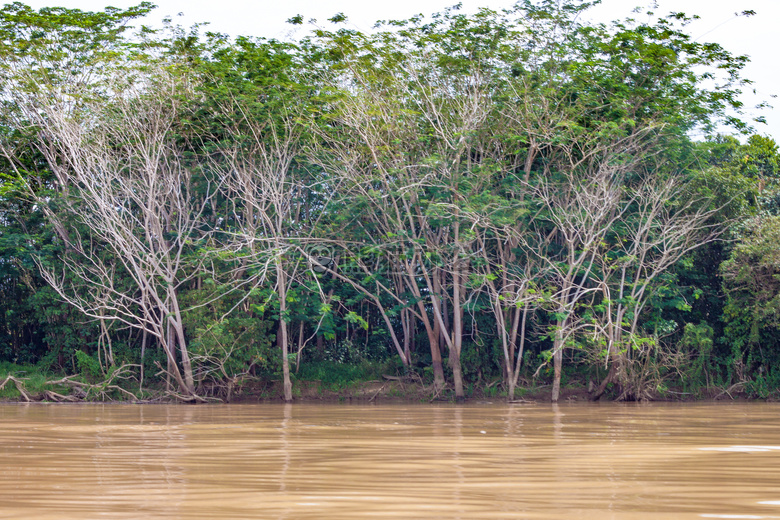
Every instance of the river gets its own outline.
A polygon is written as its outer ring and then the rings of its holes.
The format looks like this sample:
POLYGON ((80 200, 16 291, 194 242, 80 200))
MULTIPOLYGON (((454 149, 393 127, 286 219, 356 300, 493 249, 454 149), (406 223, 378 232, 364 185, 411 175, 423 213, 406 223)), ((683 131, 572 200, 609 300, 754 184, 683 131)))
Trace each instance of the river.
POLYGON ((356 519, 607 519, 780 518, 780 403, 630 404, 503 404, 498 402, 449 405, 246 404, 242 405, 0 405, 0 519, 356 519))

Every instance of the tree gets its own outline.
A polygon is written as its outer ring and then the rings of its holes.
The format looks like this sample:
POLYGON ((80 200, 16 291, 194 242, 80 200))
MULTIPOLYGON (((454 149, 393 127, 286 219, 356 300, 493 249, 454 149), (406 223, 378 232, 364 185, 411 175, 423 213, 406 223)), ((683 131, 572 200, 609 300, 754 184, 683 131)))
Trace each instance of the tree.
MULTIPOLYGON (((163 38, 144 29, 137 42, 122 37, 124 24, 150 7, 92 13, 58 9, 36 12, 15 3, 0 15, 3 104, 1 118, 5 197, 24 191, 26 198, 5 206, 35 228, 27 242, 47 250, 38 267, 58 293, 95 320, 99 356, 111 365, 120 335, 144 352, 149 334, 164 345, 170 373, 190 400, 200 381, 258 368, 246 331, 264 331, 277 342, 286 401, 292 398, 290 355, 300 363, 305 344, 365 332, 366 344, 382 333, 405 371, 429 362, 435 393, 443 391, 448 364, 456 400, 465 397, 469 374, 501 375, 512 400, 524 360, 539 352, 552 369, 553 401, 559 398, 565 359, 580 359, 609 369, 596 396, 614 382, 623 398, 643 398, 648 382, 636 369, 653 366, 687 319, 684 294, 698 294, 695 283, 717 284, 712 259, 708 279, 690 275, 690 253, 715 239, 730 220, 756 211, 776 212, 776 147, 771 139, 752 136, 744 146, 725 137, 699 146, 689 136, 722 120, 746 128, 734 116, 745 58, 691 39, 684 29, 690 19, 680 14, 601 25, 581 21, 589 1, 526 0, 509 9, 466 15, 454 8, 431 17, 385 22, 377 33, 318 29, 298 45, 177 29, 163 38), (185 303, 204 308, 184 321, 185 303), (194 357, 187 343, 192 339, 206 350, 194 357), (45 216, 53 238, 35 234, 47 229, 35 212, 45 216), (485 370, 462 366, 479 358, 485 370)), ((23 259, 16 230, 0 237, 1 250, 23 259)), ((0 270, 17 280, 22 274, 0 261, 0 270)), ((16 299, 22 293, 1 289, 16 299)))
POLYGON ((312 122, 309 114, 316 109, 297 56, 295 46, 278 42, 240 38, 233 47, 217 37, 209 42, 211 59, 204 60, 199 69, 205 80, 200 89, 204 97, 198 101, 199 126, 194 132, 202 139, 200 154, 212 158, 206 162, 215 183, 222 186, 220 211, 223 218, 221 238, 225 249, 232 251, 238 267, 229 273, 230 283, 240 286, 245 299, 272 285, 271 297, 254 307, 261 314, 274 305, 278 310, 277 342, 282 355, 284 400, 292 401, 292 387, 290 375, 291 309, 295 291, 308 293, 312 286, 306 280, 312 265, 305 253, 317 240, 318 221, 329 211, 328 203, 330 196, 308 172, 303 160, 303 152, 312 122))
MULTIPOLYGON (((178 78, 158 70, 154 77, 147 77, 145 84, 115 84, 123 95, 114 97, 109 103, 85 103, 79 115, 88 114, 89 119, 73 118, 53 104, 39 109, 38 126, 43 130, 41 143, 48 162, 68 191, 67 196, 51 202, 39 200, 47 208, 48 218, 59 228, 66 229, 67 253, 61 257, 64 269, 70 276, 41 265, 42 275, 61 297, 91 318, 114 320, 143 330, 159 340, 166 353, 169 369, 185 396, 195 397, 193 371, 183 326, 179 292, 185 283, 204 273, 205 265, 202 258, 190 256, 193 246, 206 238, 201 217, 213 194, 208 190, 197 198, 191 171, 183 163, 181 149, 177 146, 174 125, 180 116, 181 100, 189 88, 185 78, 178 78)), ((35 117, 32 106, 29 115, 35 117)))
MULTIPOLYGON (((731 372, 737 383, 745 382, 749 373, 755 373, 759 382, 770 382, 773 387, 780 376, 775 369, 778 352, 777 336, 780 299, 780 286, 777 279, 780 268, 780 250, 777 246, 780 235, 780 219, 776 216, 753 218, 747 225, 740 241, 735 247, 730 256, 721 266, 724 288, 727 298, 723 313, 725 339, 731 347, 731 372)), ((766 385, 757 384, 756 389, 760 395, 765 392, 766 385)))
POLYGON ((121 322, 152 334, 161 342, 168 358, 168 368, 187 398, 195 397, 194 379, 182 323, 178 294, 182 283, 196 275, 198 269, 187 269, 185 257, 191 242, 199 238, 200 215, 210 196, 194 202, 190 172, 182 164, 173 129, 181 107, 181 97, 191 90, 185 78, 152 65, 147 69, 132 62, 133 47, 120 37, 128 20, 148 13, 152 4, 145 3, 125 11, 111 8, 102 13, 87 13, 77 10, 43 8, 38 14, 18 2, 3 10, 4 53, 7 58, 2 68, 3 99, 12 100, 18 109, 8 112, 11 126, 32 136, 31 143, 39 152, 52 176, 54 195, 38 190, 25 173, 11 144, 5 142, 2 148, 18 179, 28 187, 28 194, 45 213, 66 246, 62 270, 38 264, 45 279, 62 298, 93 319, 121 322))

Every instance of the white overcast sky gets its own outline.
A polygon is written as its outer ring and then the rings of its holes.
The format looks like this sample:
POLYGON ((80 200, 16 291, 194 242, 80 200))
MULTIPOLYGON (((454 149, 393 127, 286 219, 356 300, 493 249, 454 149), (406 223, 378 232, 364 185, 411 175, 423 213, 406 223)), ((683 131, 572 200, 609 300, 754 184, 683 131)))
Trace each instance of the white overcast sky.
MULTIPOLYGON (((346 14, 352 26, 368 31, 377 19, 404 19, 416 14, 429 15, 457 3, 457 0, 234 0, 156 0, 158 7, 147 23, 154 26, 164 16, 185 15, 177 20, 185 26, 197 22, 209 22, 209 29, 234 35, 249 35, 288 39, 294 29, 300 36, 307 30, 305 26, 298 29, 285 23, 288 18, 301 13, 305 19, 315 18, 325 25, 326 19, 339 12, 346 14)), ((744 96, 744 103, 753 106, 759 99, 775 103, 777 108, 750 113, 765 116, 769 125, 755 125, 758 132, 780 139, 780 99, 769 99, 772 94, 780 94, 780 0, 658 0, 654 11, 659 14, 681 11, 699 15, 702 19, 689 26, 689 32, 700 41, 713 41, 719 43, 732 53, 750 55, 751 63, 745 70, 745 77, 753 80, 757 96, 744 96), (757 15, 749 18, 735 17, 735 11, 756 10, 757 15)), ((632 16, 633 8, 640 6, 646 11, 652 0, 603 0, 601 4, 590 11, 593 20, 606 21, 632 16)), ((137 4, 141 0, 21 0, 32 7, 57 6, 87 10, 99 10, 108 5, 123 8, 137 4)), ((483 6, 494 8, 510 7, 514 0, 462 0, 463 10, 473 12, 483 6)))

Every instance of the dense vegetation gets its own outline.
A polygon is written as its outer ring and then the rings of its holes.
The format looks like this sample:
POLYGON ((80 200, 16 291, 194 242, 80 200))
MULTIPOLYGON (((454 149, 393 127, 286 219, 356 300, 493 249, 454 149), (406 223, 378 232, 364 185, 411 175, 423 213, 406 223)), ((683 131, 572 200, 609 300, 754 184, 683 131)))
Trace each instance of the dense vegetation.
POLYGON ((780 212, 777 145, 740 119, 741 70, 747 59, 689 37, 683 13, 604 25, 579 22, 589 4, 579 1, 525 0, 506 11, 463 15, 456 9, 425 18, 386 22, 371 34, 342 28, 343 14, 295 44, 250 37, 235 38, 179 28, 127 30, 128 22, 148 14, 151 4, 94 13, 58 8, 35 11, 17 2, 0 11, 0 357, 5 383, 52 379, 87 396, 137 395, 163 388, 185 400, 228 395, 245 382, 282 380, 285 400, 293 398, 293 379, 368 378, 384 373, 412 377, 459 399, 480 388, 499 388, 511 399, 519 386, 552 384, 552 400, 558 399, 562 382, 590 384, 593 398, 643 399, 670 392, 694 394, 709 389, 767 397, 780 389, 779 336, 780 212), (728 127, 744 136, 743 140, 721 134, 728 127))

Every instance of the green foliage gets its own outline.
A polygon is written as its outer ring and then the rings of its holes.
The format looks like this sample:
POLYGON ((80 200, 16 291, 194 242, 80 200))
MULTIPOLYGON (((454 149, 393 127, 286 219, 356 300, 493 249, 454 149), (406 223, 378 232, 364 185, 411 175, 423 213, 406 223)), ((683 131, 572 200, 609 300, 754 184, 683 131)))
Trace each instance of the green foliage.
POLYGON ((763 382, 774 380, 773 369, 780 361, 780 344, 778 340, 780 329, 780 252, 778 245, 780 238, 780 217, 760 217, 754 219, 746 226, 741 239, 721 268, 727 299, 723 314, 724 328, 724 341, 731 346, 730 373, 735 382, 749 380, 754 373, 763 382))
MULTIPOLYGON (((501 348, 499 342, 494 340, 490 345, 486 345, 468 341, 464 344, 461 356, 462 371, 465 379, 469 381, 480 382, 489 381, 501 376, 502 368, 500 363, 501 357, 501 348)), ((489 322, 484 324, 489 327, 489 322)))
MULTIPOLYGON (((286 326, 291 360, 302 359, 296 376, 336 387, 378 377, 382 366, 401 363, 395 349, 408 348, 410 365, 391 372, 415 371, 432 381, 435 352, 453 362, 458 344, 463 377, 471 386, 504 377, 510 333, 518 353, 517 310, 529 308, 523 356, 525 375, 551 375, 554 343, 565 351, 569 377, 582 367, 613 363, 638 376, 632 384, 645 386, 666 376, 674 343, 684 355, 678 366, 687 389, 732 379, 759 397, 770 395, 778 381, 780 293, 780 194, 778 145, 769 136, 749 135, 745 142, 722 135, 694 144, 689 135, 726 123, 746 133, 750 125, 738 119, 745 58, 686 34, 686 14, 592 25, 583 14, 595 1, 522 0, 511 9, 464 14, 457 9, 380 24, 376 32, 318 28, 297 44, 250 36, 235 38, 169 26, 166 33, 143 28, 138 39, 125 36, 128 22, 148 14, 151 3, 94 13, 62 8, 34 10, 18 2, 0 9, 0 324, 0 360, 79 374, 88 381, 102 381, 107 367, 101 312, 116 310, 108 299, 122 293, 125 314, 107 316, 115 366, 139 362, 144 326, 148 331, 144 364, 148 378, 166 363, 160 330, 181 316, 185 336, 176 341, 177 364, 188 347, 196 382, 202 387, 231 385, 243 377, 279 378, 281 330, 286 326), (132 224, 121 238, 166 254, 140 254, 131 262, 92 231, 87 182, 70 182, 58 141, 47 140, 37 103, 52 103, 83 136, 83 146, 100 145, 129 172, 141 164, 132 139, 87 130, 120 128, 128 114, 140 115, 166 78, 176 80, 170 94, 158 98, 167 107, 164 145, 173 150, 160 170, 176 171, 188 204, 164 208, 156 228, 139 199, 117 196, 108 204, 132 224), (704 213, 703 232, 691 235, 685 254, 670 253, 678 226, 704 213), (139 267, 170 261, 171 270, 139 281, 139 267), (42 267, 60 277, 70 292, 58 295, 41 274, 42 267), (257 184, 231 186, 239 164, 257 184), (726 228, 734 242, 699 244, 726 228), (103 272, 102 284, 78 274, 103 272), (322 266, 307 257, 316 245, 322 266), (656 204, 644 203, 655 191, 663 195, 656 204), (149 315, 163 324, 152 334, 149 315), (194 225, 176 228, 190 216, 194 225)), ((342 25, 348 17, 339 12, 328 21, 342 25)), ((104 164, 89 179, 106 177, 104 164)), ((140 183, 126 194, 146 192, 140 183)))
POLYGON ((777 396, 780 385, 780 371, 775 367, 771 367, 767 370, 760 370, 755 374, 751 380, 744 383, 744 389, 746 394, 750 397, 764 399, 777 396))
POLYGON ((79 372, 86 380, 94 382, 100 380, 103 376, 103 370, 98 360, 81 350, 75 350, 74 353, 79 372))
MULTIPOLYGON (((4 381, 6 377, 10 375, 22 381, 25 389, 30 395, 40 395, 46 387, 45 383, 48 379, 48 371, 42 370, 38 366, 32 365, 26 365, 10 363, 5 361, 0 361, 0 382, 4 381)), ((19 399, 21 395, 15 385, 10 380, 0 392, 0 398, 19 399)))
POLYGON ((713 360, 714 333, 713 328, 704 322, 698 324, 686 323, 684 329, 683 335, 679 343, 681 349, 688 361, 683 365, 684 375, 683 384, 685 388, 696 388, 700 386, 709 386, 713 383, 711 374, 717 370, 713 360))
POLYGON ((296 376, 298 380, 309 381, 319 381, 325 389, 335 390, 344 389, 356 383, 380 378, 385 369, 384 365, 365 361, 349 364, 342 363, 335 361, 321 361, 304 364, 296 376))
POLYGON ((246 307, 257 305, 248 302, 231 311, 231 307, 237 304, 235 298, 224 298, 213 302, 209 305, 197 305, 209 296, 210 289, 189 291, 181 297, 185 304, 192 304, 195 308, 185 314, 185 329, 190 339, 190 351, 199 381, 223 382, 251 372, 271 373, 275 371, 273 347, 274 337, 272 331, 274 323, 260 316, 245 312, 246 307))

